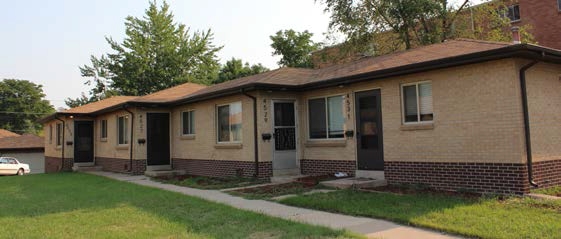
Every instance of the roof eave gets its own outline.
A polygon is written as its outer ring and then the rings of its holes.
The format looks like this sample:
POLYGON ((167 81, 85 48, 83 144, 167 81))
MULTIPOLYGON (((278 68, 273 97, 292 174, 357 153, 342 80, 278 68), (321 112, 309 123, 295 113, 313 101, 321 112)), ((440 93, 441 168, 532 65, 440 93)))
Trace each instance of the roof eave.
POLYGON ((518 44, 502 48, 464 55, 451 57, 430 61, 412 64, 381 70, 343 77, 335 78, 327 80, 305 84, 300 87, 301 90, 309 90, 334 86, 350 84, 370 80, 380 79, 399 76, 440 69, 489 61, 515 57, 539 60, 552 63, 561 63, 561 52, 552 49, 526 44, 518 44))

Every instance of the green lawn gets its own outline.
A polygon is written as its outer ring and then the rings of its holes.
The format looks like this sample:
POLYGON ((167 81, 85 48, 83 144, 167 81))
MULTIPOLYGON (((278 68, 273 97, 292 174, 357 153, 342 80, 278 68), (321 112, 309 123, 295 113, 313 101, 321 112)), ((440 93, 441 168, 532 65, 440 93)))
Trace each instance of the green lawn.
POLYGON ((348 238, 353 236, 348 233, 274 218, 179 194, 108 179, 92 175, 73 173, 33 175, 19 177, 0 177, 0 238, 348 238))
POLYGON ((285 204, 316 209, 353 215, 387 219, 401 223, 425 227, 468 236, 484 238, 561 238, 561 201, 543 201, 526 198, 513 197, 502 200, 495 198, 481 198, 467 199, 462 197, 423 194, 409 195, 400 195, 385 193, 364 192, 348 190, 344 190, 329 193, 306 195, 280 200, 285 204))

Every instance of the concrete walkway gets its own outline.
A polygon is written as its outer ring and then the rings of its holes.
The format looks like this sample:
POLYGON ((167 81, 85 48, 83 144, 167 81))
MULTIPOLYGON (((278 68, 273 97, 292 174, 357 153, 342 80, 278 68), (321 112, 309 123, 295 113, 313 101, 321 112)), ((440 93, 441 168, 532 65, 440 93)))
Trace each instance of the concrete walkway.
POLYGON ((133 176, 125 174, 97 171, 88 173, 137 184, 180 193, 187 195, 201 198, 206 200, 225 204, 237 208, 264 214, 271 216, 300 222, 315 225, 323 226, 335 229, 344 229, 356 233, 365 235, 370 238, 407 239, 412 238, 423 239, 460 238, 438 232, 396 224, 388 221, 368 218, 350 216, 283 205, 278 203, 262 200, 250 200, 233 196, 217 190, 206 190, 196 189, 157 182, 151 180, 145 176, 133 176))

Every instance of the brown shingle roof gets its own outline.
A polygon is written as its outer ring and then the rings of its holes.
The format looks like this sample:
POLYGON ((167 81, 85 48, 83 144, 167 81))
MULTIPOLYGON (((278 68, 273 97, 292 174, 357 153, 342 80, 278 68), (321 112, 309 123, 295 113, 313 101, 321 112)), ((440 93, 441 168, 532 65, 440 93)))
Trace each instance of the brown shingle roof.
POLYGON ((413 64, 437 60, 464 55, 507 47, 512 45, 511 43, 483 41, 466 39, 460 39, 456 40, 450 40, 442 43, 430 45, 386 55, 374 57, 367 57, 360 60, 339 65, 334 65, 326 68, 318 69, 317 73, 314 79, 300 82, 302 84, 337 78, 398 67, 413 64))
POLYGON ((366 57, 359 60, 343 64, 335 65, 329 67, 318 69, 283 68, 259 74, 241 78, 210 86, 193 94, 184 96, 183 99, 192 99, 197 97, 251 84, 266 84, 278 86, 295 87, 353 75, 390 69, 417 63, 427 62, 491 50, 507 47, 513 45, 509 43, 481 41, 466 39, 458 39, 408 50, 381 56, 373 57, 366 57))
MULTIPOLYGON (((531 51, 542 51, 547 48, 525 44, 514 45, 510 43, 504 43, 462 39, 458 39, 386 55, 374 57, 367 57, 351 62, 319 69, 282 68, 255 75, 249 76, 207 87, 200 85, 188 83, 141 97, 127 97, 123 96, 115 97, 68 110, 62 113, 91 113, 105 109, 109 110, 113 106, 128 102, 135 103, 159 103, 180 104, 219 96, 222 93, 233 93, 237 90, 252 86, 264 86, 274 88, 306 89, 315 87, 319 85, 324 86, 343 83, 348 78, 364 77, 364 74, 368 74, 366 80, 375 77, 383 78, 389 75, 396 75, 433 69, 437 67, 448 67, 452 65, 447 63, 452 62, 457 65, 485 61, 496 55, 496 60, 506 56, 497 53, 513 52, 522 50, 531 51)), ((553 55, 561 55, 560 51, 554 51, 553 55)))
POLYGON ((61 113, 75 113, 86 114, 91 113, 107 108, 123 103, 127 102, 133 99, 138 98, 137 96, 114 96, 109 98, 77 107, 66 110, 61 113))
POLYGON ((163 90, 132 100, 133 102, 152 103, 162 103, 171 101, 176 100, 182 98, 187 95, 191 94, 207 87, 208 86, 198 84, 190 83, 186 83, 170 88, 163 90))
POLYGON ((25 134, 23 135, 14 136, 10 137, 0 138, 0 149, 29 149, 44 148, 44 138, 31 134, 25 134))
POLYGON ((2 129, 0 129, 0 138, 10 137, 19 136, 19 134, 14 133, 10 131, 2 129))

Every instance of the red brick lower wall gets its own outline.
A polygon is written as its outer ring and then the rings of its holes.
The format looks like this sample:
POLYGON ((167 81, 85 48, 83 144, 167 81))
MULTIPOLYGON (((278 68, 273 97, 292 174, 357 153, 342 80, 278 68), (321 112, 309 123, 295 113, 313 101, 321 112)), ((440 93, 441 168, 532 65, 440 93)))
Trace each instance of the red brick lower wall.
POLYGON ((550 187, 554 186, 561 185, 561 160, 552 160, 548 161, 534 162, 533 165, 533 171, 534 181, 538 184, 540 188, 543 187, 550 187))
MULTIPOLYGON (((96 157, 95 161, 95 165, 102 167, 102 170, 107 171, 123 173, 130 173, 131 166, 130 165, 130 159, 109 158, 101 157, 96 157)), ((146 169, 146 160, 132 160, 132 173, 136 175, 142 175, 146 169)))
POLYGON ((63 171, 72 171, 73 163, 73 159, 71 158, 65 158, 63 163, 61 160, 61 158, 57 157, 53 157, 45 156, 45 172, 48 173, 53 173, 63 171))
POLYGON ((479 192, 501 193, 508 194, 521 194, 529 192, 529 186, 527 172, 527 167, 525 164, 477 163, 446 163, 424 162, 385 162, 385 177, 389 184, 422 184, 438 190, 471 190, 479 192))
MULTIPOLYGON (((174 170, 186 170, 188 174, 192 175, 216 177, 228 177, 235 176, 252 177, 255 173, 254 162, 244 161, 209 160, 193 159, 186 159, 172 158, 172 166, 174 170)), ((272 176, 272 162, 259 162, 259 178, 265 178, 272 176)))
POLYGON ((321 160, 305 159, 300 160, 301 173, 305 175, 320 175, 333 174, 337 172, 345 172, 351 176, 355 176, 356 166, 356 161, 340 160, 321 160))

